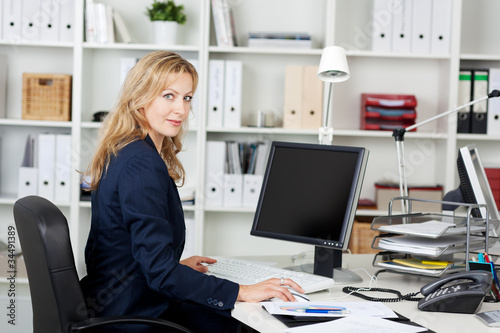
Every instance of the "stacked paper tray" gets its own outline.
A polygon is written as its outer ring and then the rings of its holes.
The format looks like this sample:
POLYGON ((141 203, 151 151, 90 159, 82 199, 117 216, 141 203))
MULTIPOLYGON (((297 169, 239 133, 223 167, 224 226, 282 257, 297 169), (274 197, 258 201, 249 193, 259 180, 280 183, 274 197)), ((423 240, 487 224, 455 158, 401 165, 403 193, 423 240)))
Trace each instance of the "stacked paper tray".
MULTIPOLYGON (((429 238, 437 238, 446 235, 465 235, 467 232, 467 218, 463 217, 437 214, 431 214, 417 213, 406 215, 395 215, 378 217, 373 220, 371 228, 374 230, 389 233, 418 236, 429 238)), ((485 219, 480 218, 470 218, 470 230, 471 234, 478 234, 486 231, 485 219)), ((490 229, 496 228, 498 221, 490 221, 490 229)))

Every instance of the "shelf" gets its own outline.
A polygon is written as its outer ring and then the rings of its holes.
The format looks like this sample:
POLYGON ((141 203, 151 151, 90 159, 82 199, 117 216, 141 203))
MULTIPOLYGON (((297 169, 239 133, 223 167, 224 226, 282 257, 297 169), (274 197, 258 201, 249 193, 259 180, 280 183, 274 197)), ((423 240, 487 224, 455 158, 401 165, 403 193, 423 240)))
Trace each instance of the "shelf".
POLYGON ((321 56, 322 49, 312 49, 290 48, 268 48, 246 47, 228 47, 210 46, 208 49, 209 52, 214 53, 221 53, 248 54, 252 54, 275 55, 306 55, 321 56))
POLYGON ((491 61, 500 61, 500 55, 496 54, 461 54, 460 57, 461 60, 472 60, 491 61))
MULTIPOLYGON (((219 128, 209 127, 205 129, 209 133, 237 133, 260 134, 296 135, 319 135, 319 131, 314 129, 288 129, 277 127, 267 127, 263 128, 251 127, 227 128, 219 128)), ((378 131, 358 130, 336 129, 334 127, 334 136, 343 137, 355 137, 378 138, 392 138, 392 131, 378 131)), ((448 136, 444 133, 430 132, 406 132, 405 138, 438 139, 446 140, 448 136)))
POLYGON ((476 141, 500 141, 500 135, 494 135, 476 134, 457 134, 457 140, 476 141))
POLYGON ((13 126, 37 127, 52 127, 71 128, 73 122, 69 121, 51 121, 35 120, 13 119, 2 118, 0 121, 0 126, 4 125, 13 126))
POLYGON ((83 42, 83 49, 90 49, 113 50, 139 50, 144 51, 163 50, 167 50, 177 52, 187 51, 190 52, 197 52, 200 50, 200 46, 184 45, 159 45, 153 44, 131 43, 117 43, 107 44, 91 43, 83 42))
POLYGON ((42 42, 12 42, 0 41, 0 45, 22 47, 35 47, 40 48, 38 47, 55 48, 73 48, 75 44, 71 43, 55 43, 57 42, 52 43, 42 42))

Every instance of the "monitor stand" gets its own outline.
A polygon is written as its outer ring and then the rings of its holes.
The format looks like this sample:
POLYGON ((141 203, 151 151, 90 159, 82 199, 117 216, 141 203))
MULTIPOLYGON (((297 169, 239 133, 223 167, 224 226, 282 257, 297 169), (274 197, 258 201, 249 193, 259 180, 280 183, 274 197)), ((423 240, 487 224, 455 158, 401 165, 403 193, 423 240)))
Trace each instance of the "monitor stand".
POLYGON ((332 278, 334 279, 335 284, 347 284, 364 282, 359 275, 352 271, 342 268, 342 251, 316 246, 315 249, 314 264, 304 264, 290 267, 286 267, 286 269, 305 272, 332 278))

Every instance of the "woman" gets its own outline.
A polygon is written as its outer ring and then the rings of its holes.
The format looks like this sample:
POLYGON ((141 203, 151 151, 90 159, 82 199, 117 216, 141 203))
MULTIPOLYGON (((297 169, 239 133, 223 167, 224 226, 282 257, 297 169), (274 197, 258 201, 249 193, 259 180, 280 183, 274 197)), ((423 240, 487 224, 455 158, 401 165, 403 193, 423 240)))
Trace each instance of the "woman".
MULTIPOLYGON (((258 302, 268 298, 278 297, 285 301, 295 301, 294 297, 286 287, 280 285, 280 279, 273 279, 254 285, 241 285, 205 274, 205 264, 215 263, 214 259, 196 256, 180 261, 185 239, 185 227, 182 207, 176 185, 184 182, 184 170, 177 156, 182 148, 181 140, 186 129, 191 103, 198 81, 196 70, 190 63, 176 54, 166 51, 155 51, 143 57, 129 72, 116 105, 103 124, 100 143, 86 173, 91 178, 90 187, 92 194, 92 215, 91 228, 85 252, 87 276, 82 279, 82 285, 89 310, 99 316, 132 314, 166 318, 189 327, 197 332, 218 332, 231 331, 236 323, 229 315, 236 301, 258 302)), ((286 278, 285 284, 299 291, 304 291, 294 282, 286 278)))

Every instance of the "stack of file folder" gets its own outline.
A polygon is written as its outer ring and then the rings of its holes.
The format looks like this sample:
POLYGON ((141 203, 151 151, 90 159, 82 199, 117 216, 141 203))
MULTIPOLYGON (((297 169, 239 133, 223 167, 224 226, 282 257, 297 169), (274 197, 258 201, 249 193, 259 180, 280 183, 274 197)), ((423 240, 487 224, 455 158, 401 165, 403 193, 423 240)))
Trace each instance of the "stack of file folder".
POLYGON ((391 130, 408 127, 415 124, 417 100, 414 95, 373 94, 363 93, 361 97, 361 129, 366 130, 391 130))

